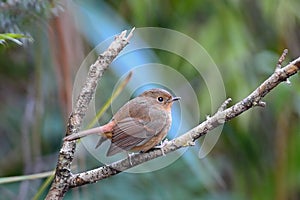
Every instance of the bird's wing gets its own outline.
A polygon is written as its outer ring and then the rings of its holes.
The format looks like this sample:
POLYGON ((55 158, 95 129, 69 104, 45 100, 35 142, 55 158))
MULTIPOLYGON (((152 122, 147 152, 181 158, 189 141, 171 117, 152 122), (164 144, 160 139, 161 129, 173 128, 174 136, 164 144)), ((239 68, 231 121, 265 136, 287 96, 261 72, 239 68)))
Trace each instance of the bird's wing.
POLYGON ((115 126, 113 132, 112 139, 111 137, 112 144, 108 152, 107 156, 113 155, 123 150, 127 151, 138 145, 142 145, 148 141, 154 136, 161 132, 166 125, 167 121, 167 113, 155 108, 151 107, 143 110, 148 112, 147 117, 142 117, 139 115, 133 115, 136 113, 131 113, 131 116, 118 121, 115 126))
POLYGON ((118 122, 114 128, 113 133, 111 140, 112 143, 108 151, 107 155, 110 156, 125 150, 126 151, 130 150, 133 147, 148 139, 147 132, 143 123, 133 118, 128 117, 118 122))

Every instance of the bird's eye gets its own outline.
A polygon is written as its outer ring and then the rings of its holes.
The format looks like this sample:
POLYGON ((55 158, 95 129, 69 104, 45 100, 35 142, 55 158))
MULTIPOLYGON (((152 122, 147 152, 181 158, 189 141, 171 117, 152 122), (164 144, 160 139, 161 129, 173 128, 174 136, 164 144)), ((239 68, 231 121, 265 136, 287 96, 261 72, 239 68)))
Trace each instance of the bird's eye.
POLYGON ((158 97, 158 101, 161 102, 163 102, 164 98, 163 100, 163 97, 158 97))

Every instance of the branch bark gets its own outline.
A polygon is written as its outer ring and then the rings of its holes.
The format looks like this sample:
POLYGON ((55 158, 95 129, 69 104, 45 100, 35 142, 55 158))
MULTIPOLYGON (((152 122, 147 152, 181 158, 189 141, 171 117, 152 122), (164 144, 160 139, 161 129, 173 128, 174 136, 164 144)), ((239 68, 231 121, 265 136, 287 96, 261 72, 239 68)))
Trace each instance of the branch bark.
MULTIPOLYGON (((123 31, 120 35, 116 36, 115 39, 104 53, 100 54, 96 62, 92 65, 91 65, 84 85, 76 101, 75 105, 69 118, 66 133, 68 135, 78 132, 80 128, 89 104, 94 95, 99 80, 102 76, 104 72, 119 53, 128 43, 133 34, 134 29, 133 28, 127 37, 127 31, 123 31)), ((46 199, 62 199, 68 190, 70 185, 69 182, 73 176, 70 171, 71 164, 73 160, 76 147, 76 141, 69 142, 63 142, 62 146, 59 153, 56 169, 54 180, 48 193, 46 199)))
POLYGON ((251 108, 258 106, 264 107, 266 103, 262 102, 262 98, 266 95, 280 83, 285 82, 289 83, 288 78, 297 73, 300 69, 300 57, 296 59, 281 69, 281 65, 286 56, 287 51, 285 50, 278 62, 273 74, 249 95, 247 97, 228 108, 226 107, 231 101, 230 97, 223 103, 215 114, 194 128, 182 135, 168 142, 162 149, 158 149, 143 153, 138 153, 114 163, 81 173, 73 174, 69 178, 69 187, 72 188, 87 184, 94 183, 100 180, 110 177, 135 166, 177 150, 178 149, 194 145, 196 140, 218 126, 236 117, 251 108))

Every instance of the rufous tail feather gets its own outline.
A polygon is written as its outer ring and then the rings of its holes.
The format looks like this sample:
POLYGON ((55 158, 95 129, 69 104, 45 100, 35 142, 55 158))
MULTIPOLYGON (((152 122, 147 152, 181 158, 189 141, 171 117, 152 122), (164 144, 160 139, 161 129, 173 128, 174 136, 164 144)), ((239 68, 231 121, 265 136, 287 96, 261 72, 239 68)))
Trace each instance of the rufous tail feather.
POLYGON ((84 137, 88 135, 95 134, 101 134, 103 131, 103 129, 101 125, 100 127, 98 127, 82 131, 75 134, 70 135, 64 138, 63 140, 66 141, 70 141, 78 139, 84 137))

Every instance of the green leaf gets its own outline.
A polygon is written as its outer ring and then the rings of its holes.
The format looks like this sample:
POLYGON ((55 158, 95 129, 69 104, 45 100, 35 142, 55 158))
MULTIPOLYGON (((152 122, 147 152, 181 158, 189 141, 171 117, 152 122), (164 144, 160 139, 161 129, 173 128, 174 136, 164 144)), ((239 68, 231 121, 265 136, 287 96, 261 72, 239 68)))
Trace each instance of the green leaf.
POLYGON ((13 42, 21 46, 24 44, 19 40, 22 39, 28 39, 31 43, 33 40, 30 36, 22 35, 24 34, 10 33, 2 33, 4 34, 0 34, 0 44, 3 44, 7 42, 8 40, 13 42))

